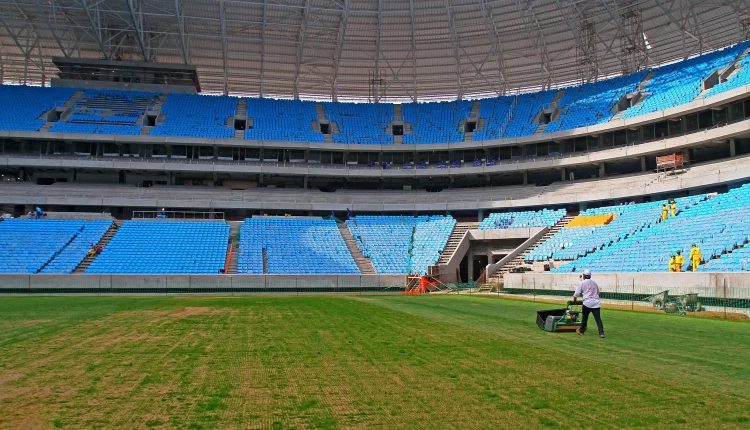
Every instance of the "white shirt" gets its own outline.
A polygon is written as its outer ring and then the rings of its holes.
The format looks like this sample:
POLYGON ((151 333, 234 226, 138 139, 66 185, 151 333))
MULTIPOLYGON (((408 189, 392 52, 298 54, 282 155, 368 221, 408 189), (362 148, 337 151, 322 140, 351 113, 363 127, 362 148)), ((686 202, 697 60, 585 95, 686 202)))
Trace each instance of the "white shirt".
POLYGON ((574 293, 574 297, 583 297, 583 305, 589 308, 600 308, 601 306, 599 294, 599 288, 596 282, 590 279, 585 279, 578 285, 574 293))

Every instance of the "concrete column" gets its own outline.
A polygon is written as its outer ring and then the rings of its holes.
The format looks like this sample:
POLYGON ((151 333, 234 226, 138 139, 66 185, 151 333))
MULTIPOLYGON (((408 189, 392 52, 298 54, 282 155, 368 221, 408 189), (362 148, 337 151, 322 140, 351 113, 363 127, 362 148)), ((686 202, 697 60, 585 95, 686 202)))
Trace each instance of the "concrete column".
POLYGON ((735 157, 736 155, 736 141, 734 138, 730 138, 732 139, 729 139, 729 145, 730 157, 735 157))
POLYGON ((580 202, 579 205, 579 213, 581 213, 587 209, 587 203, 585 202, 580 202))
POLYGON ((262 185, 264 184, 264 177, 262 173, 260 174, 259 175, 259 184, 262 185))
POLYGON ((18 175, 18 179, 21 183, 22 182, 26 181, 26 178, 25 169, 21 168, 19 171, 18 175))
POLYGON ((478 217, 477 221, 480 222, 482 222, 484 218, 484 211, 483 209, 479 209, 478 212, 478 217))
POLYGON ((528 173, 529 172, 525 171, 523 173, 523 185, 528 185, 528 173))
POLYGON ((567 170, 566 168, 562 168, 561 171, 561 181, 566 181, 566 176, 567 170))
POLYGON ((308 176, 304 176, 303 179, 303 188, 306 189, 308 188, 308 176))
POLYGON ((562 141, 558 143, 558 152, 561 154, 563 154, 564 148, 564 144, 562 141))
POLYGON ((604 177, 606 174, 606 170, 605 165, 604 163, 600 163, 599 166, 599 177, 604 177))
POLYGON ((467 254, 468 263, 467 270, 467 282, 471 282, 474 280, 473 265, 473 257, 474 255, 472 250, 470 249, 467 254))
POLYGON ((524 158, 526 157, 528 152, 527 145, 523 145, 521 146, 522 150, 522 155, 524 158))
POLYGON ((310 152, 309 150, 305 150, 304 153, 304 161, 307 163, 309 160, 309 156, 310 152))
POLYGON ((171 145, 167 145, 166 147, 167 151, 167 156, 168 158, 172 158, 172 147, 171 145))
POLYGON ((641 168, 641 172, 646 172, 647 168, 646 156, 641 156, 640 159, 641 168))
POLYGON ((259 157, 260 161, 264 161, 264 150, 265 149, 261 148, 259 150, 259 157))

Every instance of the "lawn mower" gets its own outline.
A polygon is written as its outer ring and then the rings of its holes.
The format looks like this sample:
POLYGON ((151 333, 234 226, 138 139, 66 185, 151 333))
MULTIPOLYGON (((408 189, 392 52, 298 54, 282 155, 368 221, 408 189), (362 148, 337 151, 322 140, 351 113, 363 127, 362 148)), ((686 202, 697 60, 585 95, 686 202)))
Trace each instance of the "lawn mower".
POLYGON ((567 308, 537 311, 537 324, 540 329, 550 332, 567 331, 574 331, 581 326, 582 308, 582 303, 575 301, 567 301, 567 308))
POLYGON ((644 301, 648 301, 652 303, 655 310, 664 310, 665 313, 684 315, 688 312, 694 312, 701 311, 702 305, 698 298, 698 293, 692 293, 679 296, 670 296, 668 290, 667 290, 645 298, 644 301))

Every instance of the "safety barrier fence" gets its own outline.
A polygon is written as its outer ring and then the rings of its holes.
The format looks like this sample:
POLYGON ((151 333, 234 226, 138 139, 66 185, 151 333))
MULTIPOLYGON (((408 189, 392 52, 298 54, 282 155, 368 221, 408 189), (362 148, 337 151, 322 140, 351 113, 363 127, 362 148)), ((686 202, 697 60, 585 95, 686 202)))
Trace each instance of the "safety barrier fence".
POLYGON ((99 295, 114 294, 140 294, 163 295, 192 294, 288 294, 292 295, 321 293, 330 294, 379 294, 400 293, 404 291, 406 284, 406 277, 402 275, 0 275, 0 295, 30 295, 75 294, 99 295))
MULTIPOLYGON (((750 316, 750 275, 741 273, 605 273, 594 274, 593 278, 599 286, 601 298, 605 304, 632 309, 664 311, 685 307, 687 312, 702 311, 724 314, 729 313, 742 313, 750 316)), ((534 299, 566 299, 571 297, 580 279, 578 274, 510 274, 505 276, 502 293, 525 296, 534 299)))

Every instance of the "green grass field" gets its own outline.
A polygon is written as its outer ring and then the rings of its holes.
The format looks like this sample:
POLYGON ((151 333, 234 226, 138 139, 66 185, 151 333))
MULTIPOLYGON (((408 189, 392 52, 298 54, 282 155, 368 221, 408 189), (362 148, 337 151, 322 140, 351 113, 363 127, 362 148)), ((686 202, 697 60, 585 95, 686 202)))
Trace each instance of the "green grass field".
POLYGON ((532 302, 461 296, 370 296, 354 297, 311 296, 305 297, 67 297, 1 298, 0 303, 0 428, 375 428, 570 428, 669 427, 750 428, 750 323, 610 310, 602 311, 608 338, 601 340, 591 332, 583 337, 570 333, 545 333, 535 326, 535 310, 559 306, 532 302))

